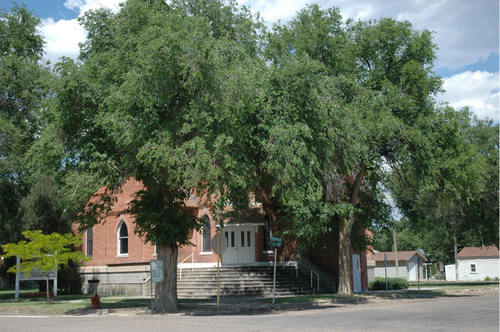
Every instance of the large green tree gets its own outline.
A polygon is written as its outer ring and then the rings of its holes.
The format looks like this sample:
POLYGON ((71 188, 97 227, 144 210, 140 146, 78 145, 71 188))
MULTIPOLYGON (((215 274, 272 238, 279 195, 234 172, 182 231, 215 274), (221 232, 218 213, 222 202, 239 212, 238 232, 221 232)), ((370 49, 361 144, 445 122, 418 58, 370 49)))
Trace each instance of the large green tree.
POLYGON ((0 193, 0 244, 17 239, 24 228, 19 209, 21 200, 29 191, 25 161, 25 154, 39 135, 42 124, 40 120, 42 107, 48 92, 50 74, 46 64, 42 62, 43 46, 43 40, 38 29, 41 21, 25 8, 18 6, 13 6, 8 12, 0 9, 0 193))
POLYGON ((457 250, 464 246, 490 245, 498 242, 498 218, 492 216, 498 213, 498 196, 498 189, 496 185, 498 181, 498 144, 497 140, 498 126, 489 121, 474 119, 467 109, 456 111, 448 106, 439 111, 431 125, 428 134, 433 142, 431 155, 428 160, 430 170, 425 177, 420 176, 413 167, 395 169, 391 187, 398 206, 409 219, 409 225, 412 231, 421 235, 424 250, 430 254, 430 258, 436 262, 446 262, 456 261, 457 250))
POLYGON ((174 312, 177 307, 176 287, 178 246, 187 243, 190 230, 199 226, 198 220, 184 209, 184 200, 193 192, 223 196, 224 186, 218 184, 221 179, 220 165, 232 162, 226 146, 230 145, 231 137, 222 134, 230 132, 225 121, 238 99, 230 103, 226 100, 225 82, 231 80, 258 52, 258 36, 260 27, 246 9, 237 9, 234 2, 210 1, 153 1, 129 0, 116 15, 106 10, 88 12, 81 20, 88 33, 87 39, 82 46, 79 63, 68 59, 57 65, 59 78, 55 116, 58 130, 69 155, 67 162, 75 164, 74 180, 76 197, 87 197, 101 185, 107 189, 97 200, 90 200, 80 218, 82 227, 89 227, 101 219, 113 201, 113 194, 127 178, 134 177, 143 183, 145 190, 138 192, 129 209, 135 217, 136 232, 157 246, 158 259, 164 261, 164 281, 156 285, 154 309, 159 312, 174 312))
MULTIPOLYGON (((440 88, 440 80, 432 72, 435 48, 429 31, 415 31, 409 22, 398 22, 391 19, 369 22, 349 22, 343 24, 337 10, 322 10, 316 5, 302 10, 288 25, 276 27, 270 42, 270 59, 276 62, 289 56, 301 57, 306 56, 319 62, 325 67, 332 82, 331 90, 324 98, 329 98, 328 119, 321 129, 325 137, 319 141, 325 145, 316 147, 316 157, 327 150, 327 156, 321 156, 323 172, 318 180, 322 183, 322 204, 315 204, 332 223, 337 223, 339 231, 339 293, 350 294, 352 290, 350 274, 351 242, 352 231, 357 222, 369 224, 374 219, 373 211, 385 211, 380 188, 386 170, 402 163, 423 161, 427 143, 425 132, 427 119, 434 114, 433 96, 440 88), (376 210, 371 203, 381 207, 376 210)), ((301 228, 311 228, 311 223, 324 222, 325 218, 305 218, 301 228)), ((332 226, 312 228, 330 230, 332 226)), ((426 168, 424 163, 418 169, 426 168)))

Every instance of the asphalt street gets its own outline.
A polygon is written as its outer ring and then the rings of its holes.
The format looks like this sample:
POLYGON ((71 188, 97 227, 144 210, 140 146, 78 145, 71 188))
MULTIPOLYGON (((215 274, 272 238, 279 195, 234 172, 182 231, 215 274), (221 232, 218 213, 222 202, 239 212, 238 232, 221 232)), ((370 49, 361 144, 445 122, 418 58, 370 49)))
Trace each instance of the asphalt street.
POLYGON ((123 331, 180 331, 184 332, 219 331, 345 331, 462 331, 499 331, 499 295, 489 295, 487 296, 463 296, 407 301, 397 301, 381 304, 358 305, 343 307, 251 315, 188 316, 183 314, 161 315, 145 315, 123 316, 113 315, 91 316, 25 317, 0 316, 0 331, 123 331))

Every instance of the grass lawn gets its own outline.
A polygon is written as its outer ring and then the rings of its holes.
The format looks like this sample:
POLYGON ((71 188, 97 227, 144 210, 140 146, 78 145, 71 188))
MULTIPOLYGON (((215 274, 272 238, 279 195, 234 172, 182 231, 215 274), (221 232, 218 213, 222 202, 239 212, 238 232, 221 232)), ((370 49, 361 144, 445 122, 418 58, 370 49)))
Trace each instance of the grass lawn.
MULTIPOLYGON (((275 298, 275 304, 288 303, 300 303, 304 302, 325 301, 338 301, 355 302, 364 297, 361 295, 354 295, 350 296, 334 294, 313 294, 309 295, 304 295, 288 297, 279 297, 275 298)), ((272 303, 272 298, 267 298, 263 301, 270 303, 272 303)))
MULTIPOLYGON (((86 314, 95 312, 92 306, 91 300, 91 295, 84 295, 80 294, 74 295, 61 295, 50 299, 50 303, 47 302, 45 297, 34 297, 14 299, 15 290, 0 290, 0 314, 31 315, 54 315, 77 314, 86 314)), ((150 299, 119 297, 101 297, 101 301, 103 309, 136 308, 147 308, 150 304, 150 299)), ((20 294, 34 293, 38 292, 38 289, 32 289, 20 290, 20 294)))
MULTIPOLYGON (((354 304, 367 303, 369 298, 396 299, 432 298, 446 296, 445 290, 421 290, 420 292, 416 290, 404 290, 402 291, 391 291, 385 292, 381 291, 357 294, 349 296, 344 295, 332 294, 305 295, 299 296, 275 298, 275 303, 280 304, 288 303, 321 302, 326 302, 324 301, 335 303, 354 304)), ((264 300, 270 304, 273 300, 269 298, 264 300)))

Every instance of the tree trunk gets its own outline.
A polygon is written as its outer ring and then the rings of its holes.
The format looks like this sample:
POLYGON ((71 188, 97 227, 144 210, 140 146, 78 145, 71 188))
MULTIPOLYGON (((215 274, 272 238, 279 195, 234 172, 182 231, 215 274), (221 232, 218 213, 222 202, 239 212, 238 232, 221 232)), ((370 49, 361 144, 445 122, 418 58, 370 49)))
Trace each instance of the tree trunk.
POLYGON ((158 246, 157 251, 158 259, 163 261, 163 281, 155 284, 155 296, 153 306, 153 311, 159 313, 172 313, 177 311, 177 271, 178 247, 176 246, 169 247, 165 246, 158 246))
MULTIPOLYGON (((351 213, 348 218, 342 216, 339 221, 339 286, 338 293, 345 295, 352 295, 351 261, 351 230, 355 220, 355 216, 351 213)), ((356 175, 352 190, 349 199, 349 203, 354 207, 358 202, 358 197, 363 179, 366 173, 366 166, 362 163, 359 173, 356 175)))
POLYGON ((46 281, 46 292, 47 302, 50 303, 49 288, 49 280, 47 276, 46 281))
POLYGON ((352 221, 340 217, 339 224, 339 283, 338 294, 348 295, 352 295, 351 263, 351 247, 350 230, 352 221))

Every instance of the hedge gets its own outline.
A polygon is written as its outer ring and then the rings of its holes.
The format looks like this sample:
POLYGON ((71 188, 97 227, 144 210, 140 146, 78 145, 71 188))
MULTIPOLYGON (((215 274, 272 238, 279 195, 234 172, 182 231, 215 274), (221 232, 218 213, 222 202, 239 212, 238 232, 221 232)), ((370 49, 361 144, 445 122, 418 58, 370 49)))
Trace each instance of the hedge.
MULTIPOLYGON (((387 278, 387 285, 389 290, 406 289, 410 286, 407 280, 402 278, 387 278)), ((377 277, 377 278, 369 283, 369 289, 372 290, 384 290, 386 289, 386 285, 385 278, 379 277, 377 277)))

